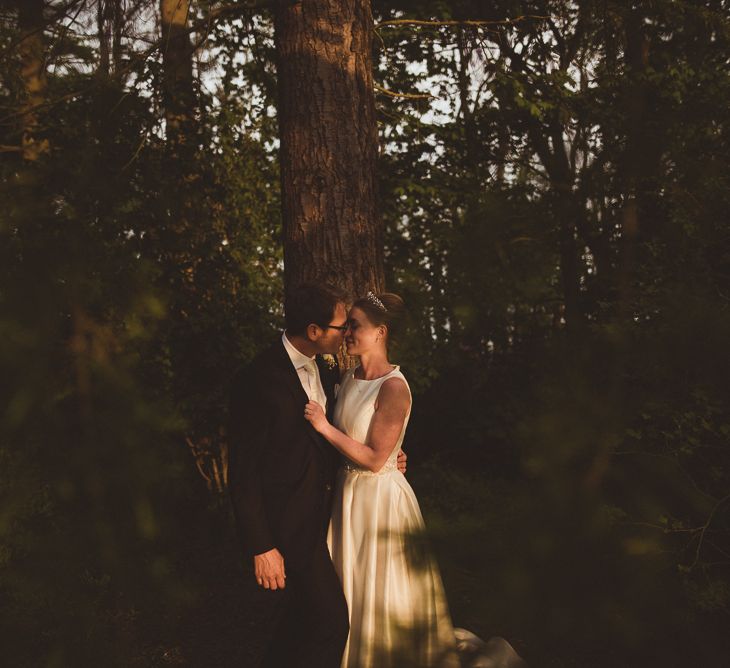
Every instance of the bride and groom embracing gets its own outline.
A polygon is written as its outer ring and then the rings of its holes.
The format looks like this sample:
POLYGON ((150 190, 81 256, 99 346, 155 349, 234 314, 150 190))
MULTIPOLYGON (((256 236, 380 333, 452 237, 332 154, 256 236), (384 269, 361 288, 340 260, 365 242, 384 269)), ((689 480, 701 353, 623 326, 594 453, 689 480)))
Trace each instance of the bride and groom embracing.
POLYGON ((475 651, 472 666, 509 667, 524 665, 505 640, 490 647, 466 632, 453 629, 438 568, 421 543, 412 539, 423 531, 423 521, 416 497, 404 475, 406 455, 400 450, 411 410, 411 393, 400 368, 388 361, 388 347, 403 312, 403 302, 396 294, 370 294, 355 301, 348 315, 345 294, 333 286, 311 283, 291 291, 285 302, 286 330, 276 342, 236 376, 231 390, 229 487, 247 570, 246 606, 253 617, 254 633, 264 656, 255 659, 268 668, 401 668, 458 668, 465 644, 475 651), (344 339, 349 355, 358 356, 361 364, 340 375, 336 365, 329 365, 321 356, 337 354, 344 339))

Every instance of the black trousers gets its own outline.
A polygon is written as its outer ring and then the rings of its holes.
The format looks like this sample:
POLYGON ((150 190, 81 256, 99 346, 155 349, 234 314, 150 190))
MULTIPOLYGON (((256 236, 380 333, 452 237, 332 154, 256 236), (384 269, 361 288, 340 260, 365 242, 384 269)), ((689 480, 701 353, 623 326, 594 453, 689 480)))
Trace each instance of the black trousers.
POLYGON ((323 542, 318 546, 310 567, 300 570, 287 570, 286 587, 282 590, 266 590, 257 584, 252 571, 246 574, 245 595, 247 636, 245 640, 249 645, 247 666, 267 668, 339 668, 349 631, 348 610, 341 584, 332 564, 326 544, 323 542))

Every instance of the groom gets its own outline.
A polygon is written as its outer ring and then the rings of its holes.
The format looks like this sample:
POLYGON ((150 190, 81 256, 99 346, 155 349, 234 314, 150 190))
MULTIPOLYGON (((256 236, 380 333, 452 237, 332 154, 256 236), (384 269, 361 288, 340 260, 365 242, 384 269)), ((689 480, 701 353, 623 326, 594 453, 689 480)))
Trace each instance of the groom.
MULTIPOLYGON (((349 629, 347 607, 342 588, 329 556, 326 539, 339 454, 303 418, 303 408, 309 399, 324 405, 329 420, 333 419, 335 386, 340 377, 336 366, 330 368, 320 355, 338 353, 347 329, 346 296, 340 289, 324 284, 305 284, 290 292, 285 302, 285 333, 235 377, 231 393, 229 424, 230 443, 229 486, 238 531, 243 545, 248 584, 245 604, 254 618, 254 627, 265 652, 262 665, 268 668, 339 668, 349 629)), ((399 454, 399 468, 405 471, 405 454, 399 454)))

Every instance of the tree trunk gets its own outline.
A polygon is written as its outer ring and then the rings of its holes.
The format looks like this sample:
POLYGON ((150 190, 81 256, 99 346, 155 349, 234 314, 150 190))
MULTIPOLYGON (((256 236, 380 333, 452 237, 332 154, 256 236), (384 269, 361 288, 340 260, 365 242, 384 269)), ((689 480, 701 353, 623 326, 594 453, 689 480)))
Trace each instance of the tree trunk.
POLYGON ((544 166, 550 180, 550 210, 559 227, 558 232, 560 264, 560 275, 564 308, 563 314, 569 338, 574 341, 583 328, 584 320, 579 301, 580 267, 576 237, 577 222, 582 214, 573 189, 575 176, 566 152, 563 139, 563 126, 557 111, 546 126, 528 117, 528 136, 531 143, 544 166), (551 142, 546 141, 549 135, 551 142))
POLYGON ((626 106, 628 121, 624 166, 625 180, 625 202, 621 219, 622 232, 620 252, 618 285, 619 299, 619 318, 625 322, 630 322, 632 317, 633 291, 638 236, 640 225, 639 215, 642 195, 640 184, 649 171, 650 155, 654 152, 647 138, 646 118, 648 97, 647 85, 644 76, 648 63, 649 41, 643 30, 643 14, 639 11, 631 11, 625 21, 625 56, 627 75, 631 83, 626 106))
POLYGON ((306 280, 326 280, 349 290, 353 296, 361 295, 369 289, 382 290, 384 286, 382 224, 377 211, 375 175, 378 145, 372 76, 372 14, 369 0, 287 0, 277 2, 275 17, 279 101, 280 153, 286 291, 306 280))
MULTIPOLYGON (((166 129, 166 147, 161 215, 150 235, 152 251, 162 266, 161 285, 170 292, 166 336, 166 344, 172 377, 186 379, 172 388, 173 396, 184 412, 191 399, 185 388, 194 387, 209 370, 206 366, 199 332, 206 307, 198 274, 208 260, 211 225, 210 213, 203 209, 207 192, 201 178, 206 164, 196 160, 198 144, 197 99, 193 76, 193 47, 190 36, 191 0, 160 0, 162 71, 162 100, 166 129)), ((185 439, 198 468, 212 491, 223 491, 227 467, 227 443, 220 437, 219 428, 190 415, 190 426, 185 439)), ((112 37, 112 54, 115 62, 121 62, 121 25, 115 24, 115 32, 112 37)))
POLYGON ((458 53, 457 76, 459 95, 460 114, 462 118, 464 133, 464 154, 468 177, 471 181, 475 190, 480 187, 481 183, 480 163, 478 153, 480 147, 478 134, 475 121, 470 104, 470 91, 471 77, 469 69, 472 52, 462 28, 458 30, 457 37, 457 49, 458 53))
POLYGON ((196 256, 193 239, 196 222, 195 203, 201 194, 196 188, 198 178, 195 154, 197 145, 196 130, 196 103, 193 82, 193 50, 188 23, 191 0, 160 0, 162 52, 162 102, 166 127, 165 189, 162 195, 166 213, 152 236, 157 244, 162 261, 178 301, 194 286, 196 267, 201 258, 196 256))
POLYGON ((162 36, 163 82, 163 101, 166 124, 166 135, 168 144, 174 152, 179 148, 193 145, 193 127, 195 104, 193 85, 192 57, 193 51, 187 25, 190 8, 190 0, 160 0, 162 36))
POLYGON ((18 25, 21 36, 18 48, 20 59, 20 76, 23 88, 22 117, 22 136, 21 140, 22 156, 26 161, 36 161, 49 150, 48 140, 42 138, 38 116, 39 109, 45 101, 47 84, 44 57, 43 30, 43 0, 24 0, 19 3, 18 25))
POLYGON ((97 0, 97 34, 99 42, 99 67, 98 72, 100 76, 108 77, 110 72, 110 62, 109 25, 109 11, 111 7, 109 0, 97 0))
POLYGON ((552 133, 553 159, 555 165, 552 182, 552 186, 556 203, 555 210, 559 224, 560 265, 561 279, 565 309, 565 319, 569 337, 574 340, 581 330, 584 323, 579 300, 580 269, 576 237, 577 224, 580 214, 580 204, 577 200, 577 196, 573 191, 573 185, 576 177, 567 156, 563 141, 563 127, 557 118, 551 126, 552 133))
POLYGON ((112 23, 113 21, 112 34, 112 61, 114 74, 119 75, 122 70, 123 65, 122 60, 122 34, 124 27, 125 20, 124 11, 123 0, 114 0, 113 12, 112 23))

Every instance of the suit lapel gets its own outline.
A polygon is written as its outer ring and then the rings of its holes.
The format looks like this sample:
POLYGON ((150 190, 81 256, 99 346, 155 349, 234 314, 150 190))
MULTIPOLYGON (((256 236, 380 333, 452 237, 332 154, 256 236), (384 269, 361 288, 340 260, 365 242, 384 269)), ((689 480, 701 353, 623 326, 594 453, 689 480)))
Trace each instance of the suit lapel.
POLYGON ((328 419, 331 423, 333 417, 335 401, 334 390, 334 378, 335 376, 332 369, 330 369, 328 364, 319 354, 315 359, 319 370, 320 378, 327 400, 327 409, 326 411, 328 419))
POLYGON ((286 387, 302 405, 302 410, 308 399, 307 394, 302 386, 297 372, 293 365, 289 356, 284 348, 283 343, 279 342, 274 348, 274 356, 278 368, 283 374, 286 387))
MULTIPOLYGON (((287 390, 301 407, 303 426, 308 434, 318 446, 323 449, 328 446, 320 435, 303 417, 304 408, 309 399, 302 385, 298 374, 282 342, 280 341, 274 345, 272 353, 277 367, 282 373, 282 377, 287 390)), ((327 397, 329 407, 331 403, 329 395, 327 397)))

